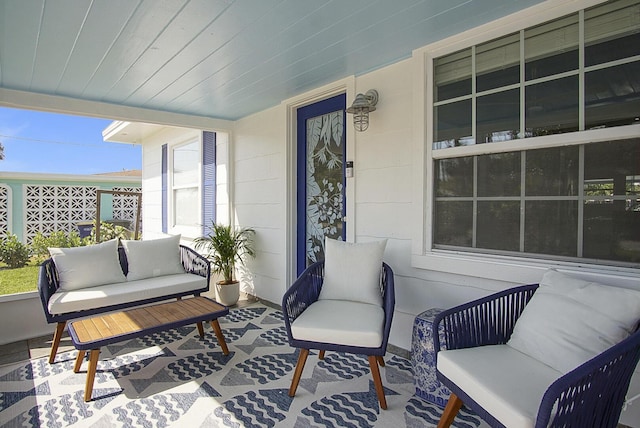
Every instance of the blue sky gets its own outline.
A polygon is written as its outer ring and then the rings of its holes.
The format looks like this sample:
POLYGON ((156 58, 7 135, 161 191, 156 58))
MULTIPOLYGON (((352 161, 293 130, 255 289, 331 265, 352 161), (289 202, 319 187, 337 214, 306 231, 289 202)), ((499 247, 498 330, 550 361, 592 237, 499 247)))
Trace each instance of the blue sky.
POLYGON ((0 160, 0 171, 75 174, 92 174, 134 169, 141 169, 142 146, 118 143, 110 143, 102 141, 102 131, 113 121, 106 119, 100 119, 19 109, 0 108, 0 141, 4 147, 4 160, 0 160))

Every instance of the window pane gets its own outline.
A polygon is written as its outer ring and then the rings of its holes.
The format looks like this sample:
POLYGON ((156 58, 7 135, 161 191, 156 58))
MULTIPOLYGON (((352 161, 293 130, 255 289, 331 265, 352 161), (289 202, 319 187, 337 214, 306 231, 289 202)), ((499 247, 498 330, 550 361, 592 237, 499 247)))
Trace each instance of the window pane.
POLYGON ((195 226, 199 225, 199 211, 198 188, 184 188, 174 190, 174 203, 175 225, 190 226, 195 226))
POLYGON ((486 197, 520 196, 521 190, 521 157, 520 152, 478 156, 477 160, 478 172, 478 197, 486 197))
POLYGON ((578 131, 579 109, 579 90, 578 75, 568 77, 543 83, 527 86, 525 90, 525 109, 526 113, 525 122, 527 136, 537 136, 578 131))
POLYGON ((476 248, 480 248, 511 251, 519 251, 520 223, 520 201, 478 201, 476 248))
POLYGON ((477 104, 477 120, 476 139, 477 143, 508 141, 516 138, 519 132, 520 126, 520 93, 519 89, 511 90, 478 97, 476 102, 477 104))
POLYGON ((435 161, 434 183, 435 181, 435 192, 436 196, 441 197, 445 196, 466 197, 473 195, 473 157, 464 157, 460 158, 454 158, 435 161))
POLYGON ((182 186, 197 183, 199 182, 199 168, 200 158, 199 145, 198 141, 194 141, 194 142, 177 147, 173 151, 173 186, 182 186))
POLYGON ((579 170, 579 148, 575 146, 557 148, 533 150, 526 152, 525 196, 575 196, 578 194, 579 180, 578 174, 579 170))
POLYGON ((578 205, 577 201, 526 201, 525 206, 525 252, 550 255, 567 256, 576 256, 578 205))
POLYGON ((471 48, 458 52, 435 59, 433 64, 434 68, 434 100, 440 101, 471 94, 472 83, 471 78, 472 69, 471 52, 471 48))
POLYGON ((640 116, 640 61, 585 73, 585 129, 604 126, 619 126, 637 123, 640 116))
POLYGON ((434 244, 439 245, 449 245, 465 247, 472 247, 473 215, 473 203, 470 201, 440 201, 435 204, 434 244))
POLYGON ((574 14, 530 29, 525 31, 525 79, 528 81, 564 72, 578 69, 578 48, 579 36, 578 15, 574 14))
POLYGON ((640 138, 630 140, 599 143, 585 146, 584 223, 584 241, 583 252, 584 257, 621 261, 640 262, 640 138))
POLYGON ((585 65, 588 66, 640 55, 640 3, 633 1, 612 1, 585 11, 585 65))
POLYGON ((472 136, 472 122, 471 99, 439 106, 434 108, 434 120, 435 124, 433 149, 438 149, 464 145, 474 144, 474 140, 472 136))
POLYGON ((505 86, 520 82, 520 49, 519 34, 508 36, 476 46, 476 91, 480 92, 505 86))

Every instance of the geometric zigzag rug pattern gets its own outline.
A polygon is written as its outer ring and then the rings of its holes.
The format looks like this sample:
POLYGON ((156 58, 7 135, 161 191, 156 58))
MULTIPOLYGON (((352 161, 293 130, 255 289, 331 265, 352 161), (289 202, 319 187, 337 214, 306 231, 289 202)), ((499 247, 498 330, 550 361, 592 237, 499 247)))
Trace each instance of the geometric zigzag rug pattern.
MULTIPOLYGON (((93 389, 93 399, 85 404, 83 398, 87 366, 86 360, 78 374, 72 372, 77 351, 61 352, 53 365, 43 358, 0 367, 0 427, 233 427, 237 428, 262 427, 375 427, 414 428, 435 426, 443 409, 415 397, 410 361, 389 353, 381 370, 389 410, 380 410, 366 357, 327 352, 324 362, 309 356, 295 399, 287 394, 299 352, 288 345, 281 311, 259 304, 234 310, 219 320, 231 354, 224 356, 210 327, 206 329, 204 339, 199 338, 195 324, 102 348, 93 389)), ((476 416, 462 409, 453 426, 469 428, 488 426, 476 416)))

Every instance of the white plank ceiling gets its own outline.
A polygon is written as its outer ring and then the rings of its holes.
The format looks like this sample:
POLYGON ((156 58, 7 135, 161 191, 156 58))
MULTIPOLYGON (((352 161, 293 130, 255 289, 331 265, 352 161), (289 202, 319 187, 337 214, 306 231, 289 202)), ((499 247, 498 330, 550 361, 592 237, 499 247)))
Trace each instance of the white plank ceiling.
POLYGON ((68 97, 171 112, 234 120, 277 104, 283 100, 346 76, 362 74, 410 56, 414 49, 538 3, 543 0, 172 0, 0 0, 0 88, 68 97))

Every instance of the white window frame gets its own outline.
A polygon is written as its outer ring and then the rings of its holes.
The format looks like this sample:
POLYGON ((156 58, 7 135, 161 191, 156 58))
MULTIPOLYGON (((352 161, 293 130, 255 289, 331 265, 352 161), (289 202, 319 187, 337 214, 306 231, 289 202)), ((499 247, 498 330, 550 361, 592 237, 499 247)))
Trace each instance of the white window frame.
POLYGON ((469 252, 433 249, 432 237, 433 205, 434 201, 432 168, 433 160, 455 156, 468 156, 580 144, 636 137, 639 133, 638 125, 633 125, 560 134, 549 137, 535 137, 492 144, 483 144, 436 150, 432 149, 433 99, 433 59, 529 28, 602 3, 602 0, 589 0, 577 2, 569 0, 550 0, 525 10, 414 51, 412 59, 414 70, 414 121, 416 132, 414 140, 414 190, 415 212, 412 245, 412 266, 435 271, 516 283, 537 282, 543 271, 551 267, 569 270, 578 270, 591 277, 606 276, 609 284, 626 284, 629 278, 638 275, 637 269, 580 262, 473 253, 469 252))
MULTIPOLYGON (((168 162, 167 171, 168 175, 167 180, 167 197, 168 233, 174 235, 180 234, 183 238, 192 239, 198 237, 202 234, 202 156, 202 132, 194 132, 179 140, 168 144, 167 151, 168 162), (185 186, 176 187, 174 184, 174 151, 178 148, 196 142, 199 149, 197 173, 198 179, 196 183, 198 199, 196 210, 198 218, 196 225, 184 225, 176 224, 174 189, 185 188, 185 186)), ((194 186, 187 186, 190 188, 194 186)))

